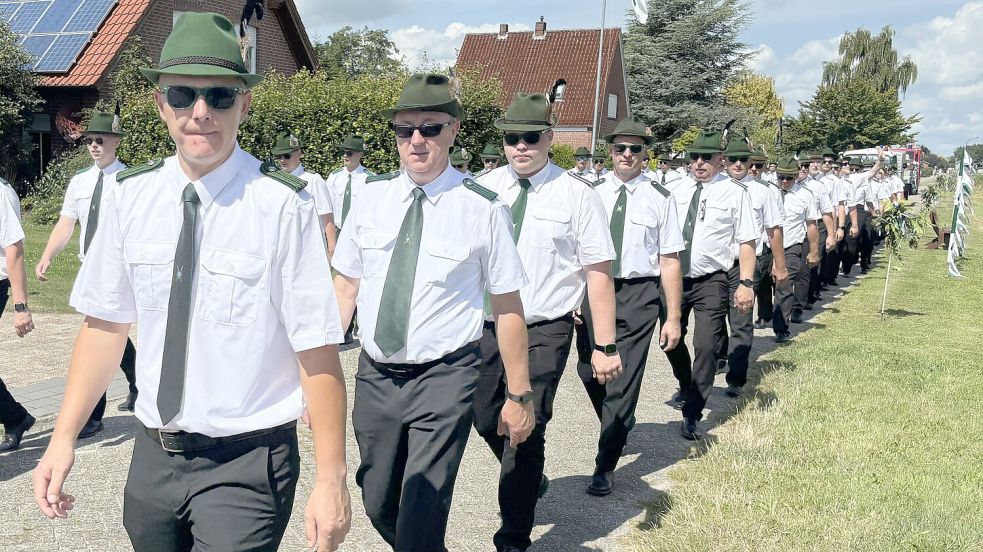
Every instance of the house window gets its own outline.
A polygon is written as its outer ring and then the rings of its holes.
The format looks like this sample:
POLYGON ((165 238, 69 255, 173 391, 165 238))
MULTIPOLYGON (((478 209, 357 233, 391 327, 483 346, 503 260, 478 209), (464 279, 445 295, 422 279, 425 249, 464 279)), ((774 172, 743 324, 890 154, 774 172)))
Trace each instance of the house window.
POLYGON ((607 118, 612 119, 616 119, 618 111, 618 95, 614 94, 608 94, 607 113, 607 118))
MULTIPOLYGON (((250 73, 256 73, 256 49, 257 41, 256 28, 251 25, 246 25, 246 37, 249 43, 245 51, 244 60, 246 67, 250 73)), ((187 12, 179 11, 174 11, 173 16, 172 25, 176 23, 180 16, 187 12)), ((235 23, 235 29, 238 36, 238 23, 235 23)))

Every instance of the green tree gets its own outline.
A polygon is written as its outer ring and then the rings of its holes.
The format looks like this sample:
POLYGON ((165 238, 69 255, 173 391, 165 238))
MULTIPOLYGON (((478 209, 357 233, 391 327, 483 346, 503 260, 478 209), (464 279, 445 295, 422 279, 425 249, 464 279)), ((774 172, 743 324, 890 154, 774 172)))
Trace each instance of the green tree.
POLYGON ((801 104, 798 116, 789 120, 784 131, 784 149, 789 152, 807 149, 816 149, 828 146, 837 151, 869 146, 913 142, 915 136, 911 131, 912 126, 922 119, 919 115, 905 117, 901 112, 901 103, 894 92, 878 92, 871 82, 856 80, 832 86, 820 86, 812 99, 801 104))
POLYGON ((477 67, 458 72, 457 78, 460 82, 460 99, 464 109, 461 131, 456 142, 474 155, 469 167, 473 172, 483 169, 479 154, 488 142, 501 143, 502 132, 494 127, 494 121, 504 113, 496 101, 502 91, 501 81, 496 78, 481 79, 477 67))
POLYGON ((9 28, 5 22, 0 21, 0 175, 12 182, 16 181, 18 164, 29 156, 31 148, 24 129, 31 115, 41 104, 41 100, 36 91, 39 78, 29 69, 34 60, 31 55, 17 45, 18 37, 9 28))
POLYGON ((648 0, 648 22, 643 26, 633 16, 629 16, 629 28, 624 38, 624 52, 629 94, 633 112, 637 114, 651 127, 658 146, 664 148, 683 131, 691 127, 719 126, 725 121, 743 116, 743 110, 727 105, 721 92, 723 85, 742 72, 751 54, 739 37, 746 25, 744 16, 750 9, 741 0, 648 0))
MULTIPOLYGON (((983 144, 973 144, 968 146, 968 152, 974 163, 978 165, 983 161, 983 144)), ((953 156, 945 165, 949 166, 958 167, 958 163, 962 160, 963 156, 964 146, 958 146, 955 150, 953 156)))
POLYGON ((321 69, 331 78, 354 78, 365 75, 374 76, 384 76, 404 71, 398 50, 386 30, 364 27, 360 30, 356 30, 349 26, 345 26, 334 33, 324 41, 315 44, 315 49, 321 69))
POLYGON ((762 146, 769 150, 774 147, 779 120, 784 116, 784 104, 776 92, 773 78, 748 71, 740 74, 723 89, 723 94, 728 104, 743 109, 748 120, 747 130, 754 145, 762 146))
POLYGON ((916 65, 908 55, 899 60, 899 55, 893 44, 895 30, 888 24, 875 36, 868 30, 860 28, 853 32, 847 32, 841 38, 839 45, 839 59, 824 63, 822 83, 827 86, 861 80, 871 83, 877 91, 904 95, 909 86, 916 81, 918 73, 916 65))

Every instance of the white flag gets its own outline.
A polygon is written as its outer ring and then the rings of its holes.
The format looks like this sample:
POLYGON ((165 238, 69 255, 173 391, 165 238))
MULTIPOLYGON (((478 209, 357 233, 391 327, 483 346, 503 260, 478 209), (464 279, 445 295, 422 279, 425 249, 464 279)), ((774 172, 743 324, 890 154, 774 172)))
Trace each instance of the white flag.
POLYGON ((633 7, 636 17, 640 24, 644 25, 647 23, 648 15, 647 0, 632 0, 633 7))

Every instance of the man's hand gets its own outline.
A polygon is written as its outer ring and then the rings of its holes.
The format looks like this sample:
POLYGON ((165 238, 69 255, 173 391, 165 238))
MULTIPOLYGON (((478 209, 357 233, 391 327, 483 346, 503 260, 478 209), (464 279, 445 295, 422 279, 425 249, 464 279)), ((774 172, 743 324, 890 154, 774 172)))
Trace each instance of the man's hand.
POLYGON ((14 325, 17 336, 21 338, 25 336, 35 328, 33 321, 31 311, 25 312, 16 312, 14 316, 14 325))
POLYGON ((70 441, 61 441, 53 439, 33 472, 32 477, 36 504, 45 516, 50 519, 67 517, 69 512, 73 507, 75 497, 61 491, 74 462, 74 443, 70 441))
POLYGON ((852 238, 856 238, 859 234, 859 228, 855 226, 852 226, 849 231, 849 236, 852 238))
POLYGON ((662 328, 660 334, 660 346, 663 351, 669 351, 675 348, 678 344, 681 338, 681 327, 679 319, 667 320, 662 324, 662 328))
POLYGON ((49 268, 51 264, 51 260, 45 258, 41 258, 37 265, 35 269, 36 275, 39 281, 47 281, 46 273, 49 268))
POLYGON ((734 298, 735 307, 741 312, 744 313, 749 311, 753 308, 754 296, 753 289, 742 285, 738 285, 734 298))
POLYGON ((602 385, 614 380, 623 373, 623 369, 620 354, 607 355, 603 352, 594 350, 592 354, 591 362, 595 379, 602 385))
POLYGON ((583 325, 584 321, 581 309, 577 309, 572 312, 573 321, 575 325, 583 325))
POLYGON ((779 268, 773 263, 771 270, 773 280, 777 286, 782 287, 788 282, 789 276, 788 272, 787 267, 783 267, 779 268))
POLYGON ((512 400, 506 399, 500 415, 498 427, 498 434, 502 436, 508 436, 510 447, 514 449, 528 438, 535 426, 535 417, 534 408, 532 403, 521 404, 512 400))
POLYGON ((826 251, 832 251, 836 247, 837 239, 835 236, 828 236, 825 243, 826 251))
POLYGON ((315 547, 316 552, 334 552, 338 549, 348 533, 351 525, 351 516, 350 497, 345 479, 341 477, 341 481, 316 481, 309 498, 304 517, 307 548, 315 547))
POLYGON ((845 236, 845 233, 843 228, 838 228, 836 232, 836 241, 839 242, 843 240, 845 236))
POLYGON ((818 252, 810 252, 807 256, 807 263, 809 267, 814 267, 818 265, 820 261, 820 257, 818 252))

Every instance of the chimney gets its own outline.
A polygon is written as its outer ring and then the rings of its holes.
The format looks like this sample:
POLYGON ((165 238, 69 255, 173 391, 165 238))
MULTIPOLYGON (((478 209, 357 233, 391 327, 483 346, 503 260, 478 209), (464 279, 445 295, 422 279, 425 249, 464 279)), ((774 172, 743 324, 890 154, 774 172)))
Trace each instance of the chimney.
POLYGON ((504 23, 502 23, 499 28, 498 39, 503 40, 507 38, 508 32, 508 24, 504 23))
POLYGON ((534 34, 532 39, 544 39, 546 35, 546 23, 543 16, 541 16, 540 21, 536 22, 534 34))

